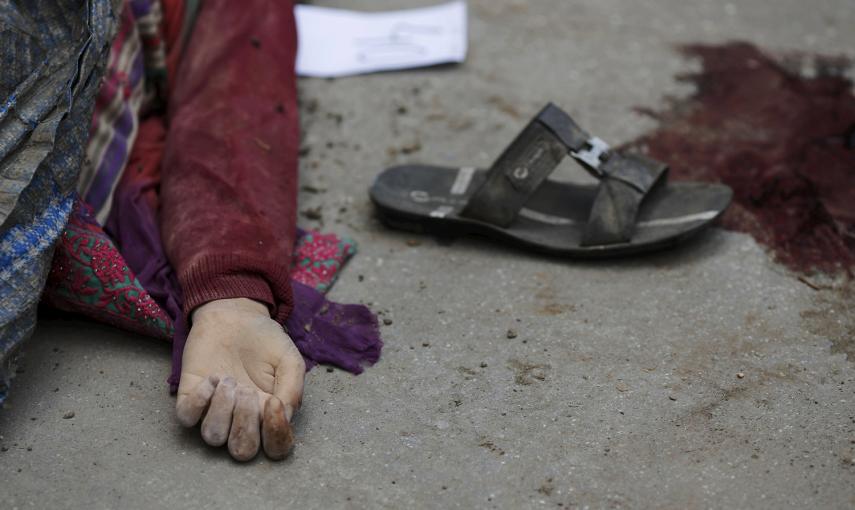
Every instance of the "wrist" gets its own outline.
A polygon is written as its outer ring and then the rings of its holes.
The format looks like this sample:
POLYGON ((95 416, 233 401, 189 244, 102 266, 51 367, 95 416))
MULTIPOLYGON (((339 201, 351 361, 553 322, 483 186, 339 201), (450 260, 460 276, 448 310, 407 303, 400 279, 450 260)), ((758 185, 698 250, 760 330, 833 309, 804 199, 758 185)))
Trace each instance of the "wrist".
POLYGON ((213 300, 196 307, 191 314, 191 320, 195 322, 208 316, 220 312, 235 312, 243 314, 262 316, 266 318, 270 318, 270 311, 267 304, 248 298, 227 298, 213 300))

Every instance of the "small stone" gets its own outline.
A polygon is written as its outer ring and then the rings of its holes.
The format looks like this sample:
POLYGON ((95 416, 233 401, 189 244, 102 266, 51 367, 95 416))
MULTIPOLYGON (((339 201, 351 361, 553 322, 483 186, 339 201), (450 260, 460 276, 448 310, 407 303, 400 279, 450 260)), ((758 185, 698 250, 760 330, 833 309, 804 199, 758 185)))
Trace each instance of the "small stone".
POLYGON ((516 331, 512 329, 509 329, 506 334, 507 338, 509 339, 513 339, 517 337, 518 335, 516 331))
POLYGON ((74 418, 75 414, 75 412, 73 411, 68 411, 63 415, 63 419, 69 419, 74 418))
POLYGON ((616 384, 616 389, 621 392, 625 392, 629 390, 629 386, 622 382, 620 382, 616 384))
POLYGON ((316 194, 325 192, 327 190, 324 188, 318 187, 311 185, 303 185, 300 190, 309 193, 316 194))
POLYGON ((738 372, 736 375, 737 378, 739 379, 743 379, 745 376, 746 375, 742 372, 738 372))
POLYGON ((326 369, 327 373, 333 373, 334 371, 335 370, 331 367, 327 367, 326 369))
POLYGON ((429 347, 430 345, 430 343, 428 342, 423 342, 422 345, 424 347, 429 347))
POLYGON ((481 368, 487 368, 488 366, 489 365, 485 362, 481 362, 480 365, 481 368))
POLYGON ((669 400, 674 401, 678 400, 677 399, 675 396, 671 395, 668 396, 669 400))
POLYGON ((386 318, 383 319, 383 324, 387 326, 392 325, 393 323, 392 319, 386 318))
POLYGON ((308 208, 300 212, 305 217, 310 220, 323 220, 322 209, 319 205, 318 207, 312 208, 308 208))
POLYGON ((400 152, 404 154, 411 154, 420 150, 421 150, 422 146, 419 141, 415 141, 404 145, 400 147, 400 152))

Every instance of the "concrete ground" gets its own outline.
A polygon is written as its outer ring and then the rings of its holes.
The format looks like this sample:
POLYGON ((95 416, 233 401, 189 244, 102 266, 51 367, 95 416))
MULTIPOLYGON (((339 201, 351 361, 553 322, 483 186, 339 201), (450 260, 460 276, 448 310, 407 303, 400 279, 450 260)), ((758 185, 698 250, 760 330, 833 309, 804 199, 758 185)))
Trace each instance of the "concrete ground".
MULTIPOLYGON (((849 0, 631 1, 605 0, 472 0, 469 59, 464 65, 342 79, 301 81, 307 155, 302 160, 303 182, 324 191, 301 194, 301 209, 321 207, 324 229, 354 236, 361 249, 331 293, 336 300, 369 303, 394 321, 383 329, 386 344, 381 362, 360 376, 317 368, 308 375, 304 408, 296 418, 297 446, 289 460, 274 464, 262 456, 244 466, 203 445, 197 432, 180 429, 164 382, 169 372, 169 346, 90 322, 47 316, 28 346, 8 404, 0 416, 0 508, 537 508, 544 507, 639 508, 852 508, 855 504, 855 356, 852 299, 837 291, 816 291, 780 266, 748 236, 716 230, 681 249, 634 260, 583 263, 549 259, 474 240, 441 241, 388 231, 374 219, 366 191, 376 173, 393 162, 418 161, 454 165, 487 165, 547 99, 564 106, 588 129, 617 144, 648 130, 651 122, 631 112, 633 106, 662 107, 664 96, 691 92, 673 77, 696 66, 674 53, 674 43, 748 40, 773 50, 855 54, 855 5, 849 0)), ((426 1, 338 1, 319 4, 381 9, 420 5, 426 1)))

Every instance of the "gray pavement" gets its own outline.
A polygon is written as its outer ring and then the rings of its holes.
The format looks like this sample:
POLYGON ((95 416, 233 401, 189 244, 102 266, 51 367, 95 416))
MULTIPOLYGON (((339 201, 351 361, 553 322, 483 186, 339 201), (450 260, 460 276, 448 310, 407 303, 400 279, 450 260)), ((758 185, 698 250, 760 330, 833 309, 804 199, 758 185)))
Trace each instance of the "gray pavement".
MULTIPOLYGON (((748 236, 716 230, 679 250, 633 260, 581 263, 540 257, 475 240, 444 241, 388 231, 374 219, 366 191, 375 174, 390 163, 416 161, 455 165, 487 165, 546 99, 556 101, 603 139, 624 142, 651 128, 650 121, 631 112, 633 106, 662 107, 664 96, 691 92, 672 77, 694 67, 672 50, 675 43, 745 39, 777 51, 804 50, 855 55, 855 4, 848 0, 649 1, 472 0, 470 56, 465 65, 334 80, 302 80, 301 86, 307 154, 302 161, 303 182, 326 191, 301 195, 301 209, 322 207, 324 229, 354 236, 361 248, 331 293, 336 300, 368 303, 394 322, 383 329, 386 344, 381 362, 358 377, 321 367, 308 374, 304 407, 296 419, 297 447, 288 461, 274 464, 261 456, 247 465, 237 464, 178 425, 164 381, 169 373, 169 346, 94 323, 46 316, 27 348, 6 409, 0 415, 0 508, 804 508, 852 508, 855 504, 855 314, 851 290, 815 290, 780 266, 748 236)), ((399 0, 317 2, 380 9, 431 3, 399 0)))

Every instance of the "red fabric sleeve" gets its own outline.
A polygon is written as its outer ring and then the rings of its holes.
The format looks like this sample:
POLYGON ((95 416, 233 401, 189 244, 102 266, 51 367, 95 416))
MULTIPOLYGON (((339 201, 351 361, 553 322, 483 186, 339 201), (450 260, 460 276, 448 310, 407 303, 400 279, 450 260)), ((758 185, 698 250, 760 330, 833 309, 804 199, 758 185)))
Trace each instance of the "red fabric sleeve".
POLYGON ((294 65, 296 56, 296 29, 291 0, 205 0, 201 5, 191 37, 184 51, 169 102, 169 128, 163 164, 161 230, 166 253, 176 271, 184 294, 184 310, 187 315, 196 307, 214 299, 245 297, 267 303, 274 318, 283 323, 293 307, 289 273, 296 226, 297 152, 300 142, 294 65))

